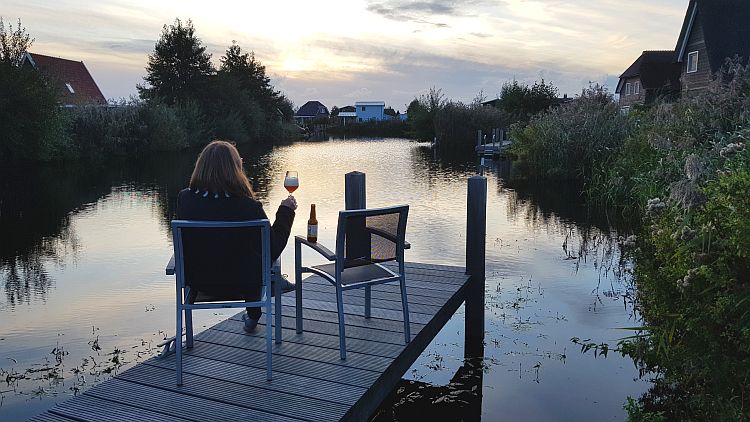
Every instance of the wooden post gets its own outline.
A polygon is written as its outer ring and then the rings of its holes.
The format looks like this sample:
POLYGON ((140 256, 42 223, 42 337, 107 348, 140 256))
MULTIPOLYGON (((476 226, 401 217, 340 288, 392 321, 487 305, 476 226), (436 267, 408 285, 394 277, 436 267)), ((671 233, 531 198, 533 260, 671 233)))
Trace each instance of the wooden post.
POLYGON ((481 129, 477 131, 477 146, 481 146, 482 144, 482 131, 481 129))
POLYGON ((345 174, 345 210, 360 209, 366 209, 366 182, 365 173, 355 171, 345 174))
MULTIPOLYGON (((366 209, 366 182, 365 173, 356 171, 345 174, 345 210, 366 209)), ((347 243, 347 255, 352 256, 357 256, 362 254, 354 251, 354 248, 361 249, 368 257, 370 253, 370 242, 365 229, 365 221, 364 218, 360 221, 349 220, 348 234, 353 234, 353 237, 363 240, 362 244, 357 245, 349 241, 347 243)), ((365 286, 365 317, 370 319, 371 313, 371 286, 365 286)))
POLYGON ((467 218, 466 261, 466 271, 470 278, 467 288, 465 303, 465 358, 483 356, 485 297, 485 253, 486 229, 487 179, 483 176, 473 176, 468 179, 467 218))

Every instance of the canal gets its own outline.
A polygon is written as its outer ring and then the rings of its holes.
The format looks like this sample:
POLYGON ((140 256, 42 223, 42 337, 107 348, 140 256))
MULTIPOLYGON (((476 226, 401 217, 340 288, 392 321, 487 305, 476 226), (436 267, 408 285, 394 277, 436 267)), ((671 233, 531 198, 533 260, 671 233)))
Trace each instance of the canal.
MULTIPOLYGON (((87 165, 72 164, 0 169, 0 392, 0 420, 23 420, 159 352, 156 344, 174 331, 174 279, 164 275, 164 267, 172 253, 169 223, 175 212, 177 192, 186 186, 197 152, 191 152, 87 165)), ((509 162, 488 168, 486 343, 482 387, 482 418, 486 420, 624 420, 626 414, 622 407, 627 396, 637 397, 649 388, 630 360, 615 353, 595 357, 592 352, 584 354, 571 338, 614 344, 629 333, 621 329, 638 325, 637 315, 630 304, 633 292, 615 240, 620 233, 601 215, 586 209, 574 188, 530 186, 515 182, 509 162)), ((410 205, 407 260, 464 266, 466 179, 477 172, 473 159, 442 158, 426 145, 400 139, 338 140, 308 142, 263 149, 241 149, 247 172, 270 217, 286 193, 282 185, 286 170, 299 171, 300 187, 295 193, 299 207, 292 234, 304 234, 311 203, 316 203, 320 242, 334 245, 337 212, 344 207, 344 174, 355 169, 367 174, 367 205, 373 207, 405 203, 410 205)), ((435 385, 447 384, 463 362, 463 313, 460 309, 408 372, 406 378, 435 385)), ((234 311, 195 312, 196 328, 202 329, 226 318, 234 311)), ((282 271, 293 274, 293 248, 288 245, 282 256, 282 271)))

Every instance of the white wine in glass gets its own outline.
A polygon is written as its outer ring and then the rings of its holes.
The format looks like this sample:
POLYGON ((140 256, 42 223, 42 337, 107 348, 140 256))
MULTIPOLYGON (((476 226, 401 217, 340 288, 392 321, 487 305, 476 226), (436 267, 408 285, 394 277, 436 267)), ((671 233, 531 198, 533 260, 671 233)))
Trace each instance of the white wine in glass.
POLYGON ((284 181, 284 186, 289 193, 290 196, 299 187, 299 183, 298 174, 296 171, 287 171, 284 181))

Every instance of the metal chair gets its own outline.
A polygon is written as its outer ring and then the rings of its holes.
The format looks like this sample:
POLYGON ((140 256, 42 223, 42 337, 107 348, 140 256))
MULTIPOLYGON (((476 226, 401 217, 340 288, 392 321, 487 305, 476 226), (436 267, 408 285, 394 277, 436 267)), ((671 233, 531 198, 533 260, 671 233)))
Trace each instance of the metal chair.
MULTIPOLYGON (((266 351, 267 379, 272 380, 272 332, 270 224, 267 219, 247 221, 229 222, 172 220, 174 252, 174 263, 166 268, 169 275, 171 265, 176 276, 176 332, 175 341, 177 385, 182 385, 182 346, 183 310, 185 314, 185 344, 187 348, 193 348, 192 309, 202 309, 264 307, 266 322, 266 351), (194 256, 195 247, 204 252, 208 243, 211 254, 198 262, 186 260, 185 256, 194 256), (260 300, 247 303, 240 290, 246 291, 260 289, 260 300), (238 293, 216 295, 210 292, 221 288, 238 293), (233 274, 228 278, 219 278, 222 273, 233 274), (242 244, 242 248, 232 248, 238 241, 242 244), (258 278, 263 282, 257 285, 258 278), (201 294, 208 291, 208 295, 201 294)), ((275 283, 276 309, 276 338, 278 344, 281 340, 280 308, 281 283, 275 283)))
POLYGON ((384 208, 339 211, 335 253, 316 242, 309 242, 305 237, 295 236, 296 331, 300 334, 303 330, 302 307, 302 273, 312 273, 318 275, 332 283, 335 287, 336 291, 340 344, 340 358, 346 360, 345 329, 343 302, 343 291, 365 287, 365 318, 371 317, 371 286, 384 283, 399 281, 400 285, 403 313, 405 342, 410 342, 409 317, 404 268, 405 234, 409 205, 403 205, 384 208), (301 245, 306 245, 333 263, 308 267, 301 266, 301 245), (381 264, 390 261, 397 261, 399 271, 395 272, 381 264))

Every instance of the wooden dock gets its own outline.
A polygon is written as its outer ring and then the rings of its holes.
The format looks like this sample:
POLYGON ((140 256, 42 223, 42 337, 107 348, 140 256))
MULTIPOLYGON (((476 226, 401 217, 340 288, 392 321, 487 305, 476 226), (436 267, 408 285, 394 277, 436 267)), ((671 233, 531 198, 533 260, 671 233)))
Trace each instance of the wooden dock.
POLYGON ((129 369, 32 419, 36 421, 102 421, 106 420, 171 421, 196 420, 312 421, 367 420, 467 297, 469 277, 464 268, 407 262, 407 283, 412 341, 406 346, 403 342, 403 324, 398 283, 374 286, 372 294, 372 318, 364 318, 364 289, 344 292, 348 357, 344 362, 339 357, 335 288, 317 275, 305 279, 303 284, 304 334, 295 334, 294 291, 283 295, 283 344, 273 344, 273 381, 266 381, 264 328, 259 327, 254 335, 245 334, 239 313, 196 335, 194 349, 184 349, 184 385, 175 385, 175 354, 164 358, 154 357, 129 369))

